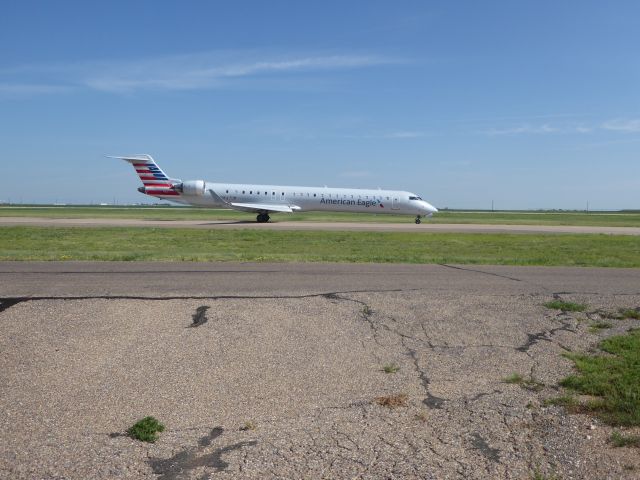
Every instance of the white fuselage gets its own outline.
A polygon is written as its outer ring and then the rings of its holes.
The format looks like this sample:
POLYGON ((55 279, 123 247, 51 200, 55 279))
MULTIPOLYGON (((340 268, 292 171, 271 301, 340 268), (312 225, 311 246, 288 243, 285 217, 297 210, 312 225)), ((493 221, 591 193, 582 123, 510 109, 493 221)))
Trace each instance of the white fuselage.
POLYGON ((229 184, 205 182, 204 195, 187 195, 183 194, 178 197, 169 199, 183 203, 206 207, 227 207, 230 203, 272 205, 276 207, 291 207, 293 211, 318 211, 407 214, 427 216, 438 210, 415 194, 405 191, 317 187, 241 184, 229 184), (216 195, 224 202, 216 199, 216 195), (210 191, 216 192, 213 196, 210 191))

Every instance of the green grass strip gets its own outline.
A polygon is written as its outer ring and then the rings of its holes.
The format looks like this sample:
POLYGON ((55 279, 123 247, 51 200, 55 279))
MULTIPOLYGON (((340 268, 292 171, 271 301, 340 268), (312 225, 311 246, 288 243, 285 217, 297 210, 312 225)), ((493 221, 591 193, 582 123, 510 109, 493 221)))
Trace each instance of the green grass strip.
POLYGON ((640 329, 636 329, 625 335, 613 336, 601 342, 600 348, 611 355, 597 355, 567 354, 566 356, 574 361, 579 374, 570 376, 562 381, 561 385, 579 393, 596 397, 581 408, 596 414, 611 425, 628 426, 640 426, 640 329))
POLYGON ((375 232, 236 230, 208 229, 140 228, 79 228, 5 227, 0 229, 0 260, 84 260, 119 261, 230 261, 279 262, 339 262, 412 263, 425 264, 432 263, 577 266, 620 267, 640 267, 640 237, 599 235, 489 234, 375 232))

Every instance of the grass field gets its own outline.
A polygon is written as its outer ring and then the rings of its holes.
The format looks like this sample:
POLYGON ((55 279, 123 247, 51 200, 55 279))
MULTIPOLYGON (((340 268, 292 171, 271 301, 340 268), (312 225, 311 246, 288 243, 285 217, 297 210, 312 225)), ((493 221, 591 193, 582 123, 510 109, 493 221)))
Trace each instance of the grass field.
POLYGON ((162 228, 80 228, 0 227, 0 260, 28 260, 215 261, 329 262, 430 263, 628 267, 640 267, 640 237, 582 234, 578 235, 472 234, 432 233, 303 231, 209 230, 162 228))
MULTIPOLYGON (((116 218, 162 220, 255 220, 255 215, 229 210, 220 210, 186 207, 170 207, 166 206, 152 207, 81 206, 0 206, 0 216, 60 218, 116 218)), ((438 224, 501 224, 524 225, 565 225, 588 226, 640 226, 640 212, 607 212, 589 213, 583 212, 515 211, 511 212, 463 211, 441 211, 433 216, 429 221, 438 224)), ((389 223, 411 223, 413 217, 405 215, 386 215, 309 212, 305 213, 272 215, 272 221, 362 222, 389 223)))

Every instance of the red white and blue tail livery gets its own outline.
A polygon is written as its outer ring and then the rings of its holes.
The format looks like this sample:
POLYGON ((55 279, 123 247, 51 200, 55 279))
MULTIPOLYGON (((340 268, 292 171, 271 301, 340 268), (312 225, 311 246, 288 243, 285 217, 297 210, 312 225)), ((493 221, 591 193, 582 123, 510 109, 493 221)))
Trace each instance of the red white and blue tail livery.
POLYGON ((406 191, 317 187, 214 183, 201 180, 182 181, 167 176, 149 154, 111 157, 124 160, 132 165, 144 185, 137 190, 144 194, 184 204, 213 208, 228 208, 241 211, 257 213, 257 222, 268 222, 270 212, 290 213, 298 211, 327 211, 373 213, 406 214, 416 215, 415 223, 419 224, 422 217, 429 217, 438 210, 417 195, 406 191))
POLYGON ((115 156, 108 158, 115 158, 124 160, 130 163, 133 167, 138 175, 144 186, 137 189, 142 193, 162 198, 165 197, 175 197, 180 195, 173 187, 175 184, 180 183, 180 179, 170 179, 155 162, 151 156, 147 154, 139 154, 125 157, 115 156))

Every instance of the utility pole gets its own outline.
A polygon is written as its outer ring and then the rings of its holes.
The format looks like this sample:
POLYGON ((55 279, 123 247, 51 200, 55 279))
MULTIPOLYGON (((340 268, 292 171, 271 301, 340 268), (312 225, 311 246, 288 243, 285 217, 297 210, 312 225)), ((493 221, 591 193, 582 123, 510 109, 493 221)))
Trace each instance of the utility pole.
POLYGON ((491 209, 493 213, 494 210, 494 200, 492 200, 492 204, 491 209))

